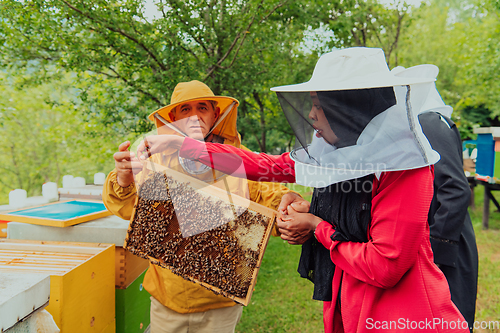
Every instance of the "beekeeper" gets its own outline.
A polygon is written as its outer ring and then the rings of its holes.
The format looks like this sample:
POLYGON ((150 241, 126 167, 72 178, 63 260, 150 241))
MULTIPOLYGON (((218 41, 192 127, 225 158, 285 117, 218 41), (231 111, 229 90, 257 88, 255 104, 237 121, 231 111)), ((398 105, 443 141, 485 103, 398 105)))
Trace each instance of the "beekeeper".
MULTIPOLYGON (((429 91, 426 101, 418 111, 420 124, 433 149, 437 151, 441 157, 439 162, 434 165, 434 195, 432 200, 428 217, 430 228, 430 240, 434 257, 434 261, 445 275, 449 285, 452 299, 468 323, 471 331, 474 323, 477 293, 478 269, 478 253, 474 231, 468 211, 468 207, 471 193, 469 184, 463 170, 462 141, 457 126, 451 119, 453 108, 445 104, 436 88, 434 83, 429 91)), ((435 65, 419 65, 406 69, 400 66, 391 70, 395 75, 401 77, 425 77, 436 78, 440 70, 435 65)))
MULTIPOLYGON (((151 333, 166 332, 176 333, 183 332, 233 332, 242 314, 242 306, 227 298, 216 294, 201 286, 174 274, 170 270, 151 264, 145 275, 143 285, 151 295, 151 333)), ((172 93, 170 105, 163 107, 149 115, 149 119, 155 122, 159 137, 163 134, 173 134, 203 141, 220 143, 237 147, 242 147, 236 125, 238 100, 230 97, 215 96, 208 86, 198 81, 180 82, 172 93)), ((208 183, 225 184, 231 188, 225 189, 273 209, 277 208, 283 195, 291 192, 285 187, 278 184, 256 182, 228 176, 224 182, 216 182, 219 178, 225 175, 197 162, 180 158, 176 150, 166 149, 152 156, 153 162, 190 175, 208 183)), ((103 201, 107 208, 116 215, 124 219, 130 220, 137 193, 134 177, 144 168, 134 153, 129 151, 130 142, 124 142, 119 147, 119 151, 114 154, 115 170, 109 173, 103 191, 103 201)), ((159 151, 155 145, 155 136, 150 136, 145 141, 148 150, 159 151)))
POLYGON ((313 298, 323 302, 325 332, 417 331, 422 332, 469 332, 468 323, 452 302, 446 278, 433 261, 427 218, 433 194, 433 166, 439 159, 439 154, 433 150, 418 123, 417 113, 425 101, 435 78, 398 77, 390 72, 382 50, 371 48, 348 48, 325 54, 320 57, 310 80, 304 83, 272 88, 277 94, 283 110, 300 146, 291 152, 277 156, 253 153, 214 143, 202 144, 189 138, 180 140, 172 136, 162 144, 180 148, 180 156, 211 164, 221 171, 232 164, 211 157, 215 154, 227 154, 226 160, 240 161, 244 164, 248 179, 261 178, 264 170, 274 170, 266 180, 281 182, 295 182, 315 188, 309 210, 287 209, 287 215, 277 220, 283 237, 294 244, 303 244, 298 273, 314 282, 313 298))

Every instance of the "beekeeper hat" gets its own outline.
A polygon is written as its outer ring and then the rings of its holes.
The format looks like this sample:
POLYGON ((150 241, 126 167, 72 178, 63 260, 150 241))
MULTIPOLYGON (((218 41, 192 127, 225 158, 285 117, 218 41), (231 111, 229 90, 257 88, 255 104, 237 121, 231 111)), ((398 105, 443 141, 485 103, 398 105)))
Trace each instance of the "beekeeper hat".
POLYGON ((159 114, 166 121, 171 122, 170 113, 174 108, 186 102, 205 100, 215 101, 220 109, 220 113, 219 118, 214 126, 213 133, 232 140, 238 140, 238 135, 236 125, 238 100, 231 97, 223 96, 216 96, 207 85, 197 80, 178 83, 174 89, 171 98, 171 103, 151 113, 148 118, 154 122, 158 128, 164 125, 161 121, 155 118, 155 114, 159 114))
MULTIPOLYGON (((453 111, 452 107, 445 104, 436 88, 435 84, 429 89, 429 92, 420 110, 417 110, 417 113, 421 113, 433 111, 440 113, 449 118, 450 118, 453 111)), ((429 64, 424 64, 406 68, 399 66, 394 68, 390 71, 395 75, 399 77, 425 77, 432 78, 436 79, 439 72, 439 68, 437 66, 429 64)))
POLYGON ((417 84, 436 81, 433 77, 400 77, 393 74, 389 69, 387 65, 383 50, 379 48, 354 47, 335 51, 322 55, 318 60, 311 78, 308 82, 297 84, 281 86, 271 88, 272 91, 281 92, 299 92, 322 91, 347 90, 364 89, 417 84))

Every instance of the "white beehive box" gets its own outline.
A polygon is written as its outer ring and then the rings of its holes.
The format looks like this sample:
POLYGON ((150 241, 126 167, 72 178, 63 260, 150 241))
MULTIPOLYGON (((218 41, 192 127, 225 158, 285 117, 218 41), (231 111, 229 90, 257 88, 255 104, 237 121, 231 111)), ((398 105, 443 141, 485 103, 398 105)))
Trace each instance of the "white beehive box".
POLYGON ((39 274, 12 272, 0 270, 0 332, 3 332, 48 303, 50 294, 50 276, 47 274, 39 274))

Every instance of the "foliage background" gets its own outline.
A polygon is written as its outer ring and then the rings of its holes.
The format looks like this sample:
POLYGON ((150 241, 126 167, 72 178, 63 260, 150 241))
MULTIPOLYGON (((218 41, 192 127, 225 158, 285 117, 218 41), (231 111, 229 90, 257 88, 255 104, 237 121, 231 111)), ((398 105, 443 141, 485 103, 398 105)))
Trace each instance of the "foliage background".
MULTIPOLYGON (((319 56, 336 48, 363 46, 384 48, 389 68, 431 63, 441 69, 436 85, 446 103, 454 108, 453 120, 457 123, 463 139, 474 139, 473 128, 481 126, 500 126, 500 2, 496 0, 425 0, 418 7, 396 0, 390 3, 373 0, 317 0, 305 2, 296 0, 153 0, 159 12, 154 18, 144 16, 144 0, 0 0, 0 204, 8 204, 8 193, 15 188, 24 188, 30 196, 40 195, 43 182, 54 181, 60 185, 63 174, 82 176, 91 184, 95 172, 109 172, 114 166, 112 155, 122 141, 134 139, 153 127, 145 118, 152 111, 169 103, 171 93, 177 82, 195 79, 205 82, 218 94, 236 97, 240 101, 238 125, 244 144, 252 150, 279 153, 290 150, 294 143, 292 132, 283 116, 276 96, 269 91, 270 87, 307 81, 319 56)), ((321 330, 321 306, 310 300, 310 285, 296 276, 295 269, 299 249, 273 238, 268 249, 251 305, 247 308, 238 328, 240 332, 262 331, 263 326, 271 332, 315 332, 321 330)), ((498 213, 491 212, 491 231, 480 230, 482 193, 476 189, 477 208, 471 210, 480 254, 480 274, 477 312, 478 320, 500 320, 500 311, 498 263, 499 257, 498 213)))
POLYGON ((369 0, 315 1, 304 3, 297 0, 153 1, 157 9, 155 17, 145 17, 143 0, 28 0, 24 1, 0 0, 0 122, 1 143, 0 203, 6 203, 9 191, 22 186, 32 195, 40 194, 42 182, 60 181, 63 174, 83 175, 90 184, 94 171, 109 172, 113 166, 112 155, 119 143, 152 129, 145 115, 169 103, 170 95, 177 82, 196 79, 207 83, 216 94, 235 96, 240 101, 238 125, 244 144, 252 150, 279 153, 292 149, 294 139, 276 98, 268 89, 273 86, 308 81, 318 56, 336 48, 363 46, 383 48, 390 68, 400 65, 407 67, 423 63, 434 63, 440 68, 437 86, 446 103, 454 107, 454 117, 464 139, 474 138, 473 127, 499 125, 500 7, 496 0, 429 0, 417 7, 398 0, 390 4, 369 0))

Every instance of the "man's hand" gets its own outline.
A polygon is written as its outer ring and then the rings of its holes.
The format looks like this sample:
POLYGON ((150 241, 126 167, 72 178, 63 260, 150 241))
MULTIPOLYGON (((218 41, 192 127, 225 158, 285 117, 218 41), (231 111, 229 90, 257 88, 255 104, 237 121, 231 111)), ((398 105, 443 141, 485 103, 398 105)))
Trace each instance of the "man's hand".
POLYGON ((159 153, 169 148, 176 150, 180 149, 184 141, 184 137, 176 135, 165 135, 153 135, 149 136, 142 141, 137 148, 137 155, 140 159, 145 160, 153 154, 159 153))
POLYGON ((115 166, 117 173, 117 181, 120 186, 125 187, 129 186, 134 180, 134 175, 138 173, 142 170, 142 163, 136 158, 134 153, 127 150, 131 142, 127 141, 120 144, 119 149, 113 156, 115 162, 115 166))
POLYGON ((288 241, 289 244, 295 245, 299 245, 304 243, 310 238, 311 238, 317 225, 322 221, 322 219, 312 214, 308 213, 302 213, 294 211, 278 220, 277 223, 282 239, 288 241))

